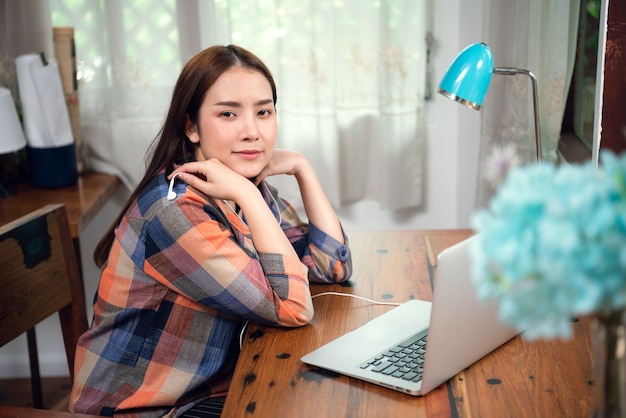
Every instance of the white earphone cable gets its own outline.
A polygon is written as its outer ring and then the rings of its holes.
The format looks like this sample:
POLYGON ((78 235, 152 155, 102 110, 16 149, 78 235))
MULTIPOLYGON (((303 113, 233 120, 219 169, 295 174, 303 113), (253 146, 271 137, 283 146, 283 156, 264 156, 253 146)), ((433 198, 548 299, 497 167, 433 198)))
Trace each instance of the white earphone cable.
MULTIPOLYGON (((391 302, 385 302, 377 301, 363 297, 355 295, 345 293, 335 292, 324 292, 312 296, 312 300, 313 299, 320 296, 325 296, 330 295, 339 296, 350 297, 362 300, 378 305, 382 305, 397 306, 401 305, 401 303, 391 302)), ((243 345, 243 341, 246 330, 250 320, 246 320, 241 330, 239 337, 239 344, 240 350, 243 345)))
POLYGON ((385 302, 377 301, 363 297, 351 294, 336 292, 324 292, 312 296, 312 298, 315 298, 320 296, 333 295, 339 296, 350 297, 362 300, 369 302, 373 304, 382 305, 397 306, 401 305, 401 303, 391 302, 385 302))

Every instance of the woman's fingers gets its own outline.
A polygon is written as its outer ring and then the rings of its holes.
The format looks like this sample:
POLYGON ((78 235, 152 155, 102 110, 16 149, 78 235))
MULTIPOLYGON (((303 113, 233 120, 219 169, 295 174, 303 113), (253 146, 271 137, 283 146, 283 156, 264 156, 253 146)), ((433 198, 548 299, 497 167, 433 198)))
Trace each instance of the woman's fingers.
POLYGON ((177 167, 167 178, 170 179, 174 176, 183 173, 195 173, 202 174, 206 176, 207 168, 205 162, 189 162, 177 167))

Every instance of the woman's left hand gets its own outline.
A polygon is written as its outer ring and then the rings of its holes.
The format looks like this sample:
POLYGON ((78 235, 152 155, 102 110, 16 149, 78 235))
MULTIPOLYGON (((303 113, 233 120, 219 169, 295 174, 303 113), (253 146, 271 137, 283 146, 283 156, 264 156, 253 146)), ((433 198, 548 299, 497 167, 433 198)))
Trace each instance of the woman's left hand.
POLYGON ((268 163, 258 175, 255 180, 255 184, 257 185, 266 178, 270 176, 283 174, 296 176, 304 164, 308 163, 304 155, 298 152, 289 150, 275 149, 271 159, 268 163))

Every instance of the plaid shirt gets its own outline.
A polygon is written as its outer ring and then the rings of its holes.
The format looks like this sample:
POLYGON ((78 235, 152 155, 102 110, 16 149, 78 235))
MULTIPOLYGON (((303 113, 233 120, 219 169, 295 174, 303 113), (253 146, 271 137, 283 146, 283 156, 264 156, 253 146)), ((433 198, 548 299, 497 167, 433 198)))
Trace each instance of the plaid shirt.
POLYGON ((221 201, 202 196, 181 182, 176 183, 177 199, 167 200, 168 182, 163 173, 155 178, 126 213, 116 231, 108 262, 103 271, 94 304, 94 317, 90 330, 79 339, 75 363, 75 375, 70 404, 76 412, 104 415, 154 417, 159 416, 179 416, 198 402, 215 392, 215 386, 231 373, 238 354, 238 339, 244 320, 272 326, 302 326, 312 319, 313 311, 308 282, 332 283, 347 280, 351 274, 351 257, 348 245, 340 243, 312 225, 303 223, 291 205, 278 198, 275 190, 263 182, 259 187, 269 207, 280 221, 282 228, 300 258, 268 253, 256 253, 247 224, 221 201))

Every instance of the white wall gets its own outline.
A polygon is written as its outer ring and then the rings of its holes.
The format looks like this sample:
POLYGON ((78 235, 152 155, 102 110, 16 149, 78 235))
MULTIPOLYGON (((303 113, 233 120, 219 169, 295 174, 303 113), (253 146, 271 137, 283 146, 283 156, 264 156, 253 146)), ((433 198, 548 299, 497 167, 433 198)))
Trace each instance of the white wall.
MULTIPOLYGON (((426 107, 426 164, 424 205, 418 209, 392 212, 381 210, 376 202, 361 202, 338 210, 346 231, 396 229, 442 229, 468 227, 470 216, 474 206, 475 183, 480 129, 480 114, 452 102, 437 93, 426 107)), ((450 63, 463 48, 472 43, 481 41, 481 29, 483 0, 432 0, 434 4, 434 27, 435 41, 433 53, 433 84, 437 85, 450 63)), ((91 302, 100 276, 92 260, 93 251, 97 242, 120 209, 127 195, 127 190, 120 190, 81 235, 81 246, 89 319, 92 313, 91 302)), ((57 376, 68 375, 60 329, 57 318, 53 316, 37 328, 42 376, 57 376)), ((0 348, 0 378, 29 376, 26 341, 24 337, 0 348)))

